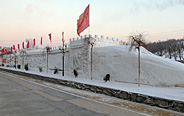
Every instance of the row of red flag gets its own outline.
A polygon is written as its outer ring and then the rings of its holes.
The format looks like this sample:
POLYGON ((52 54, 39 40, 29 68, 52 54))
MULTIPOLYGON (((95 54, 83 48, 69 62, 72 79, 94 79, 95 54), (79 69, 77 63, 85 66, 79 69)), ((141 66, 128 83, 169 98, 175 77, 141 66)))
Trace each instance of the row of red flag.
MULTIPOLYGON (((4 49, 1 49, 1 53, 7 53, 7 49, 6 48, 2 48, 4 49)), ((48 34, 50 42, 52 43, 51 34, 52 33, 48 34)), ((12 45, 14 46, 10 48, 11 52, 14 50, 15 50, 15 45, 12 45)), ((62 42, 64 42, 64 32, 62 32, 62 42)), ((29 42, 28 40, 26 48, 30 48, 29 42)), ((35 46, 35 37, 33 40, 33 46, 35 46)), ((23 50, 25 47, 24 46, 24 42, 22 42, 22 46, 23 50)), ((20 44, 17 45, 18 50, 20 50, 20 44)), ((42 46, 42 41, 43 41, 41 36, 41 40, 40 43, 42 46)))
MULTIPOLYGON (((77 21, 77 33, 80 37, 80 33, 84 31, 88 26, 89 28, 89 6, 90 6, 89 4, 81 15, 80 15, 78 20, 77 21)), ((1 53, 5 53, 6 52, 7 54, 7 49, 1 49, 1 53)), ((62 40, 64 43, 64 32, 62 32, 62 40)), ((11 46, 11 53, 14 49, 15 51, 15 46, 14 44, 12 48, 11 46)), ((48 34, 50 41, 51 42, 52 42, 51 38, 51 34, 52 33, 48 34)), ((28 40, 26 48, 29 48, 29 42, 28 40)), ((33 39, 33 46, 35 46, 35 39, 33 39)), ((24 41, 22 44, 22 48, 24 49, 24 41)), ((20 50, 20 46, 18 43, 18 50, 20 50)), ((41 40, 40 44, 42 45, 42 38, 41 36, 41 40)))

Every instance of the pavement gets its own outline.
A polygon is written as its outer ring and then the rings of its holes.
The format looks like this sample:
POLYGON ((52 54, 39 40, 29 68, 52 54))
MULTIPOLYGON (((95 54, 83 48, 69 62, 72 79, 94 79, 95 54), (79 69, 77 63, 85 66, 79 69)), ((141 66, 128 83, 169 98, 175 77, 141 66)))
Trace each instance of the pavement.
POLYGON ((103 103, 93 101, 95 100, 86 99, 83 97, 64 92, 60 91, 57 89, 52 88, 48 86, 43 86, 40 84, 32 83, 28 81, 22 79, 16 76, 0 72, 0 116, 142 116, 149 115, 145 113, 141 113, 137 111, 133 111, 128 109, 124 109, 103 103))

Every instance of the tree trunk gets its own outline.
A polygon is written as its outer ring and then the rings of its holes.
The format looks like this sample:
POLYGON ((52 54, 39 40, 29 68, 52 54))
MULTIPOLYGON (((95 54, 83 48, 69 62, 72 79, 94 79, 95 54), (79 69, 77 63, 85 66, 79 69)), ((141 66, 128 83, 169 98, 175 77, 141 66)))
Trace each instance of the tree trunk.
POLYGON ((90 77, 91 75, 91 81, 92 79, 92 53, 93 45, 91 45, 91 72, 90 77))

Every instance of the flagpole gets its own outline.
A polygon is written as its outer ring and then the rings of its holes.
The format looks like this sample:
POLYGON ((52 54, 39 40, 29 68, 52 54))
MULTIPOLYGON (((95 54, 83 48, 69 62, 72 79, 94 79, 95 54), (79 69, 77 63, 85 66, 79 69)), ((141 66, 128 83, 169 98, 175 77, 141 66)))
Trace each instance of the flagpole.
MULTIPOLYGON (((90 76, 89 74, 91 81, 92 79, 92 50, 93 48, 91 44, 90 45, 90 52, 91 50, 90 59, 90 76)), ((89 6, 89 41, 91 41, 90 28, 90 3, 89 6)))

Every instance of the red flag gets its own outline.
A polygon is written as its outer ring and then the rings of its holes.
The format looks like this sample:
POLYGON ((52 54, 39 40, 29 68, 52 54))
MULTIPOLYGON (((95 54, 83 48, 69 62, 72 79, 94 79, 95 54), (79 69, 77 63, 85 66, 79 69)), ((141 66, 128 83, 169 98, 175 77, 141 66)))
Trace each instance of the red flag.
POLYGON ((50 41, 51 42, 52 42, 51 38, 51 34, 52 33, 48 34, 50 41))
POLYGON ((41 36, 41 40, 40 44, 42 45, 42 38, 41 36))
POLYGON ((24 41, 22 44, 22 48, 24 49, 24 41))
POLYGON ((35 46, 35 37, 33 40, 33 46, 35 46))
POLYGON ((12 51, 12 46, 11 48, 11 53, 12 51))
POLYGON ((20 48, 19 43, 18 45, 18 51, 20 48))
POLYGON ((4 47, 1 51, 1 53, 4 53, 4 47))
POLYGON ((13 50, 15 50, 15 45, 13 45, 13 50))
POLYGON ((77 33, 80 37, 80 33, 84 31, 88 26, 89 28, 89 5, 88 5, 83 13, 82 13, 77 21, 77 33))
POLYGON ((7 53, 7 49, 5 49, 6 54, 7 53))
POLYGON ((29 42, 28 40, 27 47, 28 49, 29 47, 29 42))
POLYGON ((64 32, 62 32, 62 40, 64 43, 64 32))

